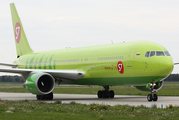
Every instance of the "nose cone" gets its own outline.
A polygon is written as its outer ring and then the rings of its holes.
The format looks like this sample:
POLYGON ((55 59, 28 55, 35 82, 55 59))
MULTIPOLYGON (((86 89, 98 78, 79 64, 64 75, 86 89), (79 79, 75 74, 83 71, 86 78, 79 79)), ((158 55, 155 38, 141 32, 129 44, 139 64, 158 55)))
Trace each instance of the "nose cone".
POLYGON ((163 76, 164 75, 168 75, 166 76, 170 75, 173 70, 174 65, 172 60, 171 57, 165 56, 167 57, 163 57, 162 60, 161 58, 159 64, 160 70, 163 76))

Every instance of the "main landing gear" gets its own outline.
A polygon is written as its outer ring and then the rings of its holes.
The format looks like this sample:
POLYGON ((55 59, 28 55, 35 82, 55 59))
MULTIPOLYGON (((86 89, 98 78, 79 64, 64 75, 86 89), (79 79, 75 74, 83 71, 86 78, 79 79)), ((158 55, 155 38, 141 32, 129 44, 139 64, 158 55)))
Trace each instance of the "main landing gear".
POLYGON ((53 100, 53 93, 51 91, 51 93, 44 95, 36 95, 37 100, 53 100))
POLYGON ((98 98, 114 98, 114 91, 112 90, 109 91, 109 86, 103 86, 105 90, 99 90, 97 94, 98 98))

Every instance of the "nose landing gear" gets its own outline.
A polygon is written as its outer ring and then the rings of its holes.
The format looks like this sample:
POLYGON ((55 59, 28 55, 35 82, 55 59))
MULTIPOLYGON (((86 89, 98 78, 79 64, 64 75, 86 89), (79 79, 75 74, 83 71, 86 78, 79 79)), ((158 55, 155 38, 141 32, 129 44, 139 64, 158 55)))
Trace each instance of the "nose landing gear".
POLYGON ((151 94, 148 94, 147 99, 149 102, 153 101, 157 101, 158 99, 158 98, 157 94, 154 94, 154 89, 156 85, 156 83, 151 83, 150 86, 152 86, 148 89, 151 91, 151 94))

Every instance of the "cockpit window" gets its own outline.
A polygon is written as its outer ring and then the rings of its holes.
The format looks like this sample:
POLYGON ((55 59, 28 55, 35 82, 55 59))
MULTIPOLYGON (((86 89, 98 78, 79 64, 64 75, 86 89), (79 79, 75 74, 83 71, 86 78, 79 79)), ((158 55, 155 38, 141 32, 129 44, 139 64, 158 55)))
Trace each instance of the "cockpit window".
POLYGON ((156 51, 156 56, 165 56, 163 51, 156 51))
POLYGON ((164 51, 164 52, 166 56, 170 56, 169 52, 168 51, 164 51))
POLYGON ((167 51, 147 51, 145 55, 145 57, 159 56, 170 56, 169 52, 167 51))
POLYGON ((148 51, 147 53, 146 51, 145 57, 150 57, 150 51, 148 51))
POLYGON ((151 51, 150 56, 150 57, 155 56, 155 51, 151 51))

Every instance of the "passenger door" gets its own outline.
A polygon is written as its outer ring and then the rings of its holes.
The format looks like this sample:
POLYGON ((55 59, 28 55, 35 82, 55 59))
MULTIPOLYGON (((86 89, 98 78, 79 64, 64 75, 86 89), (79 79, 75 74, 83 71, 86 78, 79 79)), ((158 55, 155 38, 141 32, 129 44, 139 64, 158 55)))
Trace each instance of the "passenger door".
POLYGON ((127 54, 127 67, 132 67, 133 55, 134 51, 133 50, 129 50, 127 54))
POLYGON ((95 66, 95 64, 96 52, 93 52, 91 56, 90 62, 91 66, 91 68, 94 68, 95 66))

